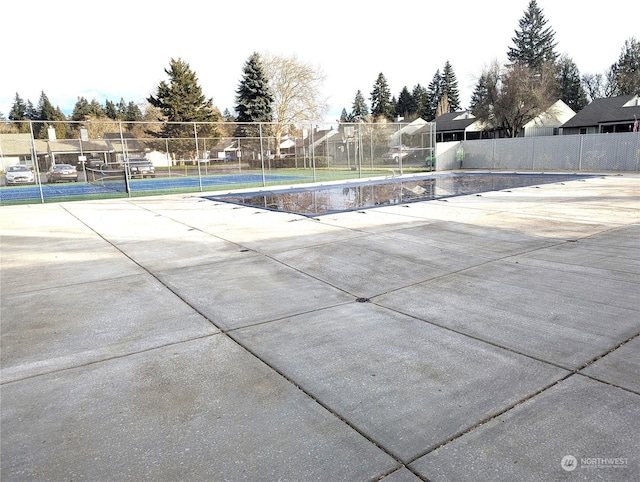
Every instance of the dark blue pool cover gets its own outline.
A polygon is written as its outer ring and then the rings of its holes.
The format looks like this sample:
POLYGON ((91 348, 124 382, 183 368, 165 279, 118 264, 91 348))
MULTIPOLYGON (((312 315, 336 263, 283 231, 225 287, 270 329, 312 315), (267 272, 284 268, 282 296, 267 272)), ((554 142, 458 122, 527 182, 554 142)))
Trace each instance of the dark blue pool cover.
POLYGON ((429 200, 552 183, 580 180, 592 176, 580 174, 513 173, 448 173, 422 176, 354 182, 279 190, 265 190, 216 196, 206 196, 208 200, 220 201, 272 210, 312 216, 429 200))

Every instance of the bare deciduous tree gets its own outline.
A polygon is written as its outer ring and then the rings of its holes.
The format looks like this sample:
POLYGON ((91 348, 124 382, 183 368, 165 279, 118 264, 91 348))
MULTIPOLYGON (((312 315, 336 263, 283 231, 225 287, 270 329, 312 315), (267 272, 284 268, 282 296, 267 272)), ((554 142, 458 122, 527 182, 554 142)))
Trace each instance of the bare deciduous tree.
POLYGON ((479 83, 481 90, 477 87, 474 96, 479 95, 474 101, 473 113, 488 126, 496 130, 502 130, 507 137, 517 137, 525 124, 533 119, 559 99, 559 92, 558 85, 553 64, 547 62, 538 72, 523 63, 518 63, 503 67, 494 62, 482 75, 479 83))
POLYGON ((604 92, 605 90, 603 76, 601 73, 592 74, 594 73, 587 73, 582 76, 581 81, 583 87, 587 95, 588 101, 591 102, 596 99, 604 97, 604 92))
POLYGON ((316 121, 323 118, 328 110, 327 100, 321 97, 321 87, 325 77, 321 70, 299 60, 296 56, 286 57, 268 54, 263 54, 263 65, 273 96, 273 112, 275 120, 274 130, 276 157, 280 157, 280 146, 282 138, 293 124, 305 121, 316 121))

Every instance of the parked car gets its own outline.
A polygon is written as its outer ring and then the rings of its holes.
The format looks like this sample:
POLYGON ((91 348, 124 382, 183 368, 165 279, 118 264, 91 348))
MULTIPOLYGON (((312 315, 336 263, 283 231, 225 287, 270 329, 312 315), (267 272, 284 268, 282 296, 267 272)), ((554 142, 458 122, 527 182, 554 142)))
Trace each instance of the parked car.
POLYGON ((34 174, 28 166, 24 165, 15 165, 8 167, 5 173, 5 177, 6 185, 9 186, 21 184, 35 184, 35 178, 34 174))
POLYGON ((69 164, 56 164, 51 167, 47 173, 47 182, 52 183, 63 181, 71 181, 78 182, 78 173, 77 169, 73 166, 69 164))
POLYGON ((89 159, 86 164, 87 169, 92 169, 97 170, 104 169, 106 166, 103 160, 99 159, 89 159))
POLYGON ((429 150, 424 148, 414 147, 409 147, 402 145, 404 146, 397 146, 391 147, 389 151, 383 155, 383 162, 387 164, 398 164, 401 159, 404 162, 412 162, 429 163, 429 150))
POLYGON ((148 159, 142 158, 132 158, 127 160, 125 164, 128 168, 129 176, 132 178, 138 177, 142 178, 147 177, 155 177, 155 170, 153 165, 148 159))

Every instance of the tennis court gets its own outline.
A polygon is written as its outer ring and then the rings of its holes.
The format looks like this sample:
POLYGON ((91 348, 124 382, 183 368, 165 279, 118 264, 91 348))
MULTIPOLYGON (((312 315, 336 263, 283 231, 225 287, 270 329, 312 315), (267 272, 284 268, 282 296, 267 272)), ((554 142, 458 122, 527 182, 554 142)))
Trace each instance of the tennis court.
MULTIPOLYGON (((205 190, 209 188, 251 186, 260 186, 264 183, 273 184, 289 182, 308 182, 310 177, 303 175, 262 174, 258 173, 246 173, 242 174, 233 174, 181 177, 183 176, 161 177, 129 180, 129 190, 132 195, 139 193, 166 193, 205 190)), ((42 198, 56 200, 74 198, 82 199, 95 197, 99 198, 104 196, 109 197, 126 195, 127 189, 124 177, 120 175, 100 178, 90 182, 46 183, 39 185, 7 187, 0 188, 0 204, 10 204, 18 202, 39 202, 41 198, 40 188, 42 188, 42 198)))

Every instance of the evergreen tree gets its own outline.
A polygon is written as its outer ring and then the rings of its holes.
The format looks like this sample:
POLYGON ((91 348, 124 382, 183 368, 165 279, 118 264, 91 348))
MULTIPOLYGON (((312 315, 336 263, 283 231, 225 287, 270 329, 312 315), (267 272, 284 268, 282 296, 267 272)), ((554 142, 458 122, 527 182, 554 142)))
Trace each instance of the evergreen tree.
POLYGON ((442 85, 441 89, 442 94, 447 96, 449 112, 454 112, 460 109, 459 91, 457 79, 450 62, 447 60, 444 67, 442 75, 442 85))
POLYGON ((351 116, 353 117, 354 121, 364 121, 369 114, 367 105, 364 97, 361 91, 359 89, 355 96, 352 107, 352 112, 351 116))
POLYGON ((78 97, 71 115, 71 121, 82 121, 86 119, 86 118, 90 116, 90 110, 88 101, 83 97, 78 97))
POLYGON ((353 122, 352 114, 348 114, 345 107, 344 109, 343 107, 339 121, 341 124, 345 123, 349 123, 353 122))
POLYGON ((99 118, 106 117, 105 111, 101 105, 96 99, 91 99, 93 100, 89 103, 90 115, 94 118, 99 118))
POLYGON ((588 103, 586 93, 582 85, 579 71, 575 63, 568 56, 564 55, 559 60, 557 64, 557 77, 560 90, 560 99, 568 105, 574 112, 578 112, 584 108, 588 103))
POLYGON ((512 39, 515 47, 509 47, 508 54, 509 61, 513 63, 523 63, 534 70, 536 72, 540 72, 545 62, 555 62, 557 55, 554 50, 557 44, 554 40, 555 32, 549 27, 545 27, 547 22, 542 11, 538 6, 536 0, 530 0, 528 7, 519 23, 520 30, 515 30, 515 35, 512 39))
POLYGON ((34 137, 43 139, 48 137, 48 132, 46 128, 51 125, 55 128, 57 139, 62 139, 66 137, 68 129, 66 124, 61 122, 56 122, 49 124, 43 121, 65 121, 66 118, 59 108, 53 106, 44 92, 42 92, 36 110, 36 114, 37 119, 32 119, 43 122, 37 122, 33 124, 34 137))
POLYGON ((443 83, 441 74, 439 69, 438 69, 428 87, 427 92, 427 99, 428 97, 426 113, 428 117, 424 120, 430 121, 436 117, 437 108, 443 93, 442 90, 443 83))
POLYGON ((610 69, 611 79, 611 91, 614 96, 640 94, 640 42, 633 37, 626 41, 617 62, 612 65, 610 69))
POLYGON ((392 103, 390 90, 384 74, 380 73, 377 78, 370 96, 371 104, 371 113, 374 118, 374 121, 386 120, 393 121, 393 103, 392 103))
POLYGON ((429 118, 428 113, 428 93, 426 89, 420 84, 416 84, 412 90, 412 96, 415 106, 416 116, 426 120, 429 118))
POLYGON ((235 122, 236 120, 235 116, 233 116, 229 110, 226 107, 223 113, 223 121, 226 122, 235 122))
MULTIPOLYGON (((254 52, 245 63, 243 70, 243 75, 236 92, 236 109, 238 126, 236 128, 236 136, 249 137, 258 137, 260 129, 257 125, 247 124, 242 123, 269 123, 273 121, 273 104, 274 98, 270 88, 260 56, 257 52, 254 52)), ((262 135, 268 134, 263 130, 262 135)))
POLYGON ((138 105, 135 102, 131 101, 127 104, 126 112, 125 115, 124 120, 131 122, 141 121, 143 118, 142 112, 138 105))
MULTIPOLYGON (((219 121, 218 113, 213 104, 212 99, 207 99, 203 94, 196 75, 185 61, 171 58, 169 68, 164 71, 169 77, 169 82, 161 81, 156 90, 156 94, 148 97, 147 101, 158 110, 160 116, 159 120, 166 121, 160 132, 146 131, 155 137, 178 139, 184 140, 174 140, 171 147, 177 156, 184 158, 196 156, 199 152, 199 146, 194 146, 193 138, 195 133, 200 138, 217 135, 217 131, 213 125, 207 123, 219 121), (196 131, 194 134, 194 122, 196 126, 196 131)), ((119 106, 124 109, 125 118, 131 112, 131 107, 126 105, 122 99, 119 106)))
POLYGON ((118 111, 116 107, 115 103, 110 100, 106 100, 104 110, 106 115, 109 119, 116 120, 118 119, 118 111))
POLYGON ((106 117, 106 115, 104 110, 97 100, 94 99, 89 103, 85 97, 79 97, 75 105, 71 116, 71 120, 76 121, 83 121, 89 119, 94 119, 106 117))
POLYGON ((37 109, 30 100, 27 100, 26 109, 26 117, 27 119, 36 121, 39 120, 39 114, 37 109))
POLYGON ((9 113, 9 120, 19 121, 27 119, 26 114, 27 105, 17 92, 15 96, 11 111, 9 113))
POLYGON ((44 92, 41 92, 41 94, 37 108, 38 115, 38 119, 43 121, 48 120, 61 120, 57 118, 57 112, 55 107, 53 106, 44 92))
POLYGON ((407 120, 413 120, 416 111, 414 99, 406 86, 404 86, 399 95, 397 103, 395 109, 395 115, 398 116, 403 117, 407 120))
MULTIPOLYGON (((24 100, 16 93, 12 107, 8 115, 8 119, 12 121, 27 121, 27 106, 24 100)), ((29 132, 29 124, 22 122, 17 122, 14 124, 19 132, 29 132)))
POLYGON ((117 109, 117 116, 116 118, 121 120, 125 118, 126 117, 127 109, 127 105, 123 97, 122 99, 122 96, 116 107, 117 109))
POLYGON ((488 88, 487 83, 487 77, 484 72, 477 81, 472 94, 469 108, 474 115, 481 107, 486 101, 489 96, 488 88))
POLYGON ((495 60, 491 65, 485 68, 477 82, 471 97, 470 108, 473 115, 489 124, 493 124, 495 120, 494 111, 494 105, 498 102, 499 94, 500 80, 502 75, 500 67, 495 60))

